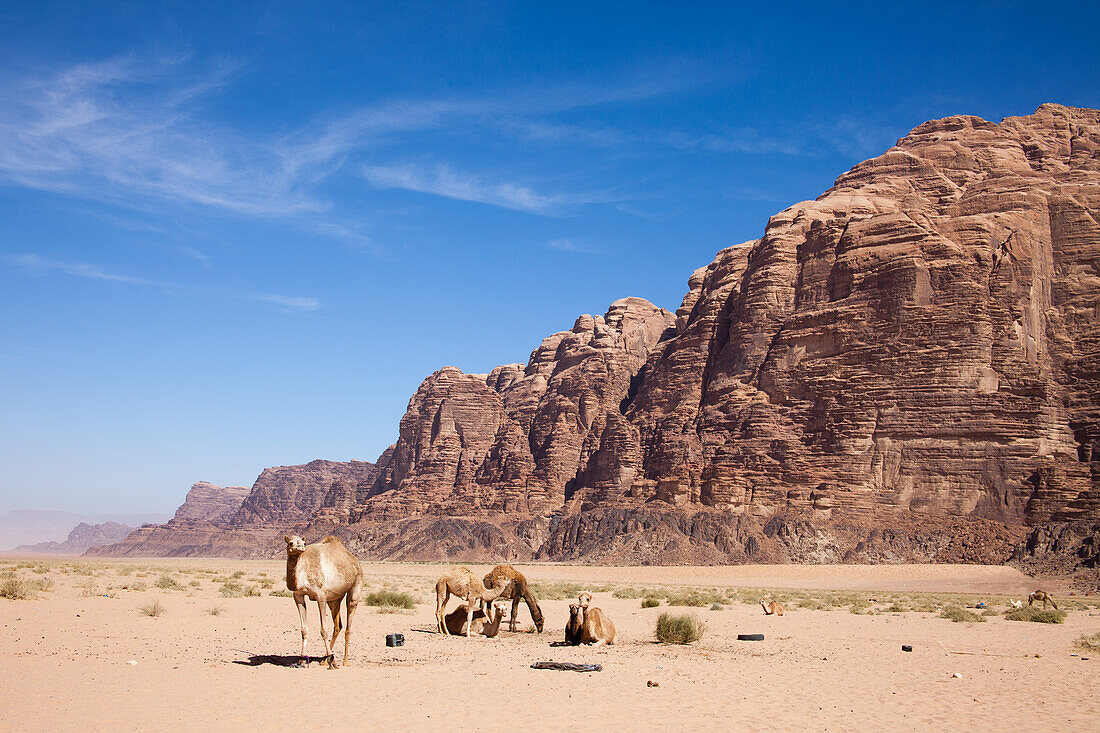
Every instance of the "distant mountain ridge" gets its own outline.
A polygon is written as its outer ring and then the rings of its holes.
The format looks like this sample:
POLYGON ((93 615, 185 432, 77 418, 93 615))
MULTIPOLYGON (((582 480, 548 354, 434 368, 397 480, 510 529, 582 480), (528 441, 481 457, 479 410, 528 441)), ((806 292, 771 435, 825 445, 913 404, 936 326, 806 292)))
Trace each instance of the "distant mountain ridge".
POLYGON ((19 545, 32 544, 48 541, 63 542, 67 540, 67 536, 77 525, 83 523, 92 525, 114 522, 136 528, 147 523, 156 524, 166 522, 170 515, 163 513, 125 514, 83 514, 71 512, 51 510, 13 510, 0 514, 0 550, 12 549, 19 545))

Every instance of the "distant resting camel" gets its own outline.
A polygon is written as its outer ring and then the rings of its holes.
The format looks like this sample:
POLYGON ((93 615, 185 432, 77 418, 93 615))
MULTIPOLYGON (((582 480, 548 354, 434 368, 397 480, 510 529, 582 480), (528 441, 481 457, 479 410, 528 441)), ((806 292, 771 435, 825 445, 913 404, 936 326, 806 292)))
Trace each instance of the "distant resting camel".
MULTIPOLYGON (((497 637, 504 612, 503 606, 493 602, 490 610, 491 618, 487 617, 486 612, 481 609, 475 610, 472 619, 473 633, 483 635, 489 638, 497 637)), ((445 623, 449 633, 453 635, 465 635, 467 628, 467 608, 465 604, 461 604, 445 616, 445 623)))
POLYGON ((488 603, 498 598, 508 590, 508 584, 490 591, 474 573, 464 566, 452 566, 441 576, 436 585, 437 601, 436 615, 438 631, 443 634, 449 634, 443 613, 450 596, 454 595, 464 600, 467 609, 466 636, 470 638, 473 615, 478 602, 488 603))
POLYGON ((286 585, 293 594, 299 613, 301 636, 301 651, 298 666, 308 665, 306 654, 306 598, 317 601, 320 618, 320 633, 326 649, 325 660, 329 669, 337 669, 333 649, 342 627, 340 612, 341 602, 346 600, 347 624, 343 626, 345 643, 343 665, 348 663, 351 622, 361 595, 363 576, 359 562, 335 536, 329 535, 317 543, 307 545, 300 536, 283 536, 287 546, 286 585), (326 607, 335 627, 330 640, 326 628, 326 607))
POLYGON ((484 577, 483 582, 487 589, 493 589, 511 584, 511 591, 505 595, 512 599, 511 615, 509 621, 509 631, 515 632, 519 604, 521 600, 525 601, 538 632, 542 633, 544 626, 544 617, 524 575, 509 564, 500 564, 495 567, 484 577))
POLYGON ((1041 602, 1045 611, 1048 602, 1057 610, 1058 606, 1052 597, 1046 592, 1042 590, 1036 590, 1029 595, 1028 600, 1028 606, 1041 602))
MULTIPOLYGON (((571 645, 592 644, 599 646, 606 644, 613 644, 616 634, 616 628, 609 618, 600 608, 578 604, 570 604, 570 618, 566 625, 565 634, 566 642, 571 645)), ((581 594, 589 598, 580 600, 590 601, 591 596, 587 594, 581 594)))
POLYGON ((785 610, 783 606, 778 602, 765 603, 765 601, 761 600, 761 605, 766 616, 767 615, 772 615, 783 616, 785 610))

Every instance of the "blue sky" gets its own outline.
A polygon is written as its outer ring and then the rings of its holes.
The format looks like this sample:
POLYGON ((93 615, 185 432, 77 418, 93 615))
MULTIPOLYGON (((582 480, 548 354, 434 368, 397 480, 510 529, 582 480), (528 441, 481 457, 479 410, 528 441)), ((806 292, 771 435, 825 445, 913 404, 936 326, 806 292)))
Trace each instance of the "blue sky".
POLYGON ((0 510, 34 508, 97 512, 172 511, 192 481, 250 485, 261 468, 324 458, 373 460, 394 438, 408 399, 425 376, 447 363, 475 373, 526 357, 542 338, 628 294, 677 308, 689 275, 722 247, 760 236, 768 216, 797 201, 818 196, 850 165, 881 152, 924 119, 970 113, 994 120, 1029 113, 1045 101, 1100 107, 1096 6, 1005 2, 983 5, 652 3, 56 3, 6 1, 0 9, 0 510))

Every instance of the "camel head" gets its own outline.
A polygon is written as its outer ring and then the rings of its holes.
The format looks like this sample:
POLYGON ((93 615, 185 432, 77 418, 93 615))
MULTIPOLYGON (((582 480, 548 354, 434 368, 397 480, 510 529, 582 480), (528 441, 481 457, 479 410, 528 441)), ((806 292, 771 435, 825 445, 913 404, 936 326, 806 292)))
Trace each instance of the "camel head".
POLYGON ((582 609, 582 607, 577 604, 570 604, 570 623, 574 622, 574 620, 578 619, 582 609))
POLYGON ((542 634, 544 627, 544 617, 541 611, 536 604, 530 609, 530 611, 538 633, 542 634))
POLYGON ((578 605, 583 608, 587 608, 590 604, 592 598, 591 594, 586 592, 582 592, 578 597, 578 605))
POLYGON ((303 538, 297 535, 291 536, 283 535, 287 546, 287 555, 296 555, 300 554, 305 550, 306 544, 303 538))

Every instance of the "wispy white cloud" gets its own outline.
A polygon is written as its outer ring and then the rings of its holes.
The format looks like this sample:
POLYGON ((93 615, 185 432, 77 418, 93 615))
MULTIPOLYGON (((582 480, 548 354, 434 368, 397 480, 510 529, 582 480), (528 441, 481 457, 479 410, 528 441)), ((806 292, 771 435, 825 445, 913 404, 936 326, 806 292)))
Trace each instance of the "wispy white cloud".
POLYGON ((373 185, 379 188, 402 189, 436 195, 448 198, 481 203, 516 210, 544 214, 549 214, 568 204, 592 203, 595 199, 573 196, 541 194, 524 185, 512 182, 487 182, 472 174, 456 171, 443 163, 429 170, 408 164, 391 166, 367 166, 363 168, 363 176, 373 185))
POLYGON ((583 254, 599 254, 603 252, 601 250, 570 238, 559 238, 547 241, 544 245, 546 248, 564 252, 583 254))
POLYGON ((150 281, 141 278, 107 272, 98 266, 86 263, 61 261, 44 258, 34 254, 24 254, 9 257, 7 261, 24 268, 40 271, 57 271, 75 277, 100 280, 138 285, 153 285, 150 281))
POLYGON ((97 265, 83 262, 50 259, 31 253, 19 255, 11 255, 4 258, 10 265, 41 273, 60 273, 68 276, 150 288, 187 295, 207 297, 211 296, 270 303, 295 311, 315 311, 321 308, 320 300, 312 297, 288 296, 239 290, 216 289, 154 280, 110 272, 97 265))

